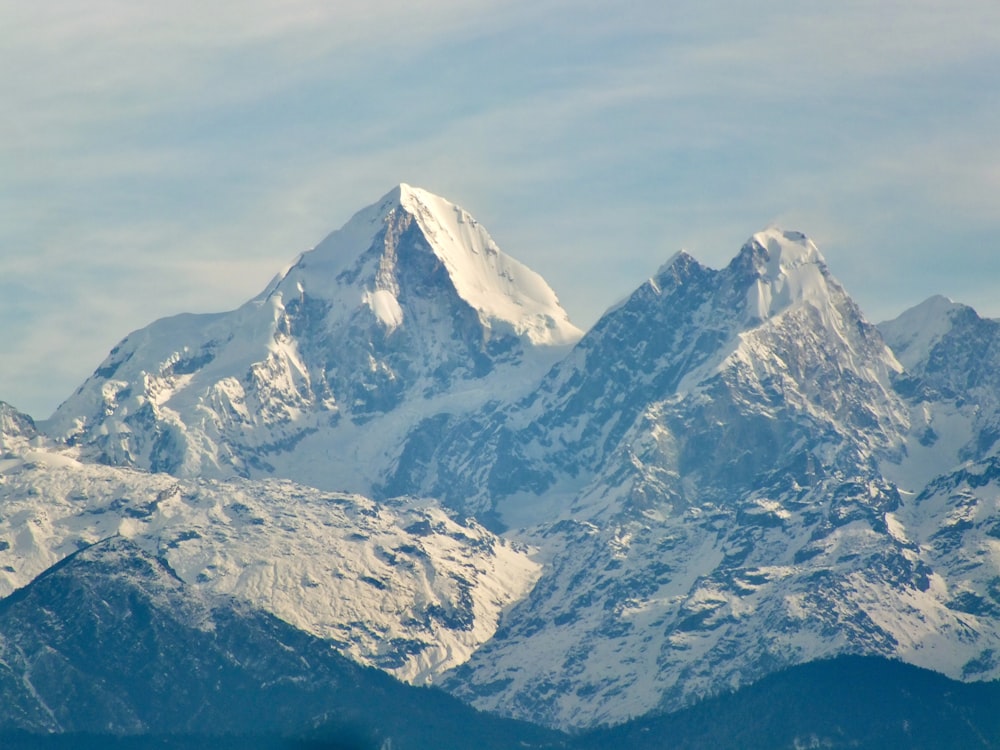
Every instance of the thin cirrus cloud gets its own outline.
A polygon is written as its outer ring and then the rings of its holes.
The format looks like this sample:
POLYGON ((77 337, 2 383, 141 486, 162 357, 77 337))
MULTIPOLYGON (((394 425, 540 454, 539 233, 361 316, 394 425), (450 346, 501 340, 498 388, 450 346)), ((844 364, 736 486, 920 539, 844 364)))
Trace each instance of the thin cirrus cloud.
POLYGON ((17 30, 0 43, 0 82, 10 116, 0 120, 0 232, 4 254, 0 301, 7 353, 0 363, 0 398, 43 417, 76 386, 122 335, 164 314, 232 308, 257 292, 281 266, 401 180, 421 185, 467 205, 509 251, 546 276, 578 323, 587 325, 682 246, 711 266, 726 263, 747 235, 775 220, 815 236, 832 268, 875 321, 941 291, 997 315, 996 295, 1000 170, 1000 98, 993 71, 1000 70, 1000 4, 969 0, 818 4, 779 2, 628 2, 545 0, 320 3, 313 0, 177 3, 154 7, 117 0, 57 1, 0 8, 0 28, 17 30))

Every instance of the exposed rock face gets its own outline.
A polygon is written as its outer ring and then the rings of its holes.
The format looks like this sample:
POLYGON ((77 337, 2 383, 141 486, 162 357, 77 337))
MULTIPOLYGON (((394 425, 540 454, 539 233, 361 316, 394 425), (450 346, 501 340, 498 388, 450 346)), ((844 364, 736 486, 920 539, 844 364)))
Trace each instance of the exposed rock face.
POLYGON ((499 634, 456 672, 449 687, 481 706, 563 726, 618 721, 656 709, 670 709, 793 664, 845 653, 880 654, 959 676, 997 677, 995 599, 988 591, 997 571, 988 534, 998 501, 988 492, 966 500, 965 512, 979 521, 957 526, 951 545, 941 540, 957 501, 902 494, 896 483, 916 444, 912 405, 899 393, 908 373, 828 270, 814 245, 799 234, 770 231, 755 235, 728 267, 717 272, 680 253, 624 303, 607 313, 533 395, 514 405, 483 412, 447 431, 416 485, 461 507, 493 512, 545 552, 546 570, 532 594, 509 613, 499 634), (953 550, 978 550, 975 582, 966 580, 953 550))
POLYGON ((258 297, 231 314, 169 318, 129 336, 44 428, 62 443, 46 447, 25 419, 0 411, 0 427, 19 441, 0 467, 5 504, 0 526, 0 569, 11 591, 83 546, 118 533, 167 566, 196 596, 233 596, 330 641, 349 656, 411 680, 437 679, 479 707, 562 727, 592 726, 682 706, 792 666, 847 653, 889 657, 969 681, 1000 678, 1000 324, 938 297, 877 328, 867 321, 805 235, 771 228, 753 236, 727 267, 715 271, 681 252, 578 340, 547 284, 501 252, 467 213, 423 191, 401 186, 301 258, 258 297), (152 475, 93 465, 93 461, 152 470, 152 475), (484 528, 505 529, 505 541, 484 528))
POLYGON ((426 747, 459 750, 472 746, 498 750, 512 747, 565 748, 559 736, 538 728, 482 716, 442 693, 403 685, 378 670, 363 668, 340 655, 328 643, 237 599, 205 594, 181 581, 169 564, 128 540, 116 536, 73 554, 0 604, 0 742, 15 747, 206 747, 283 748, 302 745, 343 748, 426 747))
POLYGON ((463 413, 503 394, 522 395, 579 336, 547 284, 534 272, 501 252, 485 230, 464 210, 427 192, 403 184, 304 255, 256 298, 229 314, 173 316, 129 335, 47 424, 48 434, 82 447, 95 461, 187 476, 282 476, 323 488, 370 493, 397 460, 401 442, 416 421, 441 413, 463 413))
POLYGON ((32 418, 28 415, 20 412, 8 403, 0 401, 0 458, 4 452, 12 450, 38 435, 37 428, 32 418))
POLYGON ((629 298, 602 318, 567 358, 551 369, 538 390, 516 404, 482 412, 454 427, 429 465, 438 473, 396 478, 395 488, 428 492, 470 510, 505 509, 504 498, 524 493, 578 499, 582 487, 595 480, 618 483, 640 463, 647 469, 633 489, 637 500, 655 475, 673 487, 648 488, 661 496, 685 492, 680 476, 697 486, 698 498, 752 486, 762 475, 800 465, 800 473, 834 469, 853 473, 877 453, 896 451, 906 428, 906 410, 892 390, 889 377, 901 369, 881 338, 829 272, 814 245, 801 235, 774 230, 755 235, 727 268, 717 271, 704 267, 686 253, 677 255, 629 298), (814 456, 808 438, 823 440, 836 455, 814 456))

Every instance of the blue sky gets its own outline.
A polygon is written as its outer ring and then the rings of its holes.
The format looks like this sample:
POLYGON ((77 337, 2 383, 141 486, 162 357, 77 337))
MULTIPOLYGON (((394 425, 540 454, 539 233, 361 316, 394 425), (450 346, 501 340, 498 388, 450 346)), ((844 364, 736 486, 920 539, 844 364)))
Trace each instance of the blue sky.
POLYGON ((257 293, 282 266, 401 181, 427 188, 465 206, 488 228, 503 249, 545 275, 578 325, 587 326, 681 247, 713 267, 725 264, 751 233, 774 222, 814 237, 832 269, 874 322, 885 319, 937 292, 970 304, 986 315, 1000 316, 1000 4, 992 0, 844 2, 511 0, 338 1, 298 0, 181 0, 158 7, 123 0, 0 2, 0 323, 3 327, 0 398, 42 419, 88 375, 121 337, 165 314, 231 309, 257 293))

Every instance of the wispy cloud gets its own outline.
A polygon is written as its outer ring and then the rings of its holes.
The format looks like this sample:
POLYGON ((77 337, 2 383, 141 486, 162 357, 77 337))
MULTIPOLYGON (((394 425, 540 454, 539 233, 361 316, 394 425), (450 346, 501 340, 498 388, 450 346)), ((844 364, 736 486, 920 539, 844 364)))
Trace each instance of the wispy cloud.
POLYGON ((1000 183, 1000 104, 992 72, 1000 68, 1000 5, 979 0, 795 4, 782 0, 607 4, 602 0, 368 1, 262 0, 146 6, 121 0, 55 1, 0 6, 0 89, 10 116, 0 119, 1 317, 9 352, 0 363, 0 396, 41 414, 48 412, 124 333, 164 313, 233 307, 257 292, 278 268, 400 180, 422 185, 468 205, 507 249, 544 273, 574 315, 586 324, 682 246, 714 265, 724 264, 749 234, 775 218, 817 236, 832 267, 875 317, 885 317, 926 291, 945 291, 1000 315, 989 281, 1000 217, 994 198, 1000 183), (962 249, 944 269, 937 258, 942 242, 962 249))

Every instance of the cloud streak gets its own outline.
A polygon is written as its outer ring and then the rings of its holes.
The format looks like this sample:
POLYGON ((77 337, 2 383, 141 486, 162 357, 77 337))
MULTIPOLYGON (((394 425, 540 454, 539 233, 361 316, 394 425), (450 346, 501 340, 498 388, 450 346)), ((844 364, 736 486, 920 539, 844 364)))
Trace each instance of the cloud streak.
POLYGON ((877 320, 940 290, 1000 315, 993 278, 1000 278, 995 246, 1000 220, 994 197, 1000 184, 1000 98, 990 72, 1000 68, 1000 5, 970 0, 806 5, 777 2, 637 2, 616 6, 594 0, 388 2, 219 2, 206 5, 188 0, 158 8, 107 0, 87 5, 58 0, 0 8, 0 28, 18 30, 0 43, 0 89, 13 116, 0 120, 0 243, 4 254, 0 310, 10 351, 0 364, 0 398, 44 416, 94 367, 115 340, 158 315, 234 307, 258 291, 279 267, 399 181, 417 183, 467 205, 509 251, 545 274, 578 322, 587 324, 682 246, 713 266, 726 262, 749 234, 775 219, 815 235, 835 272, 877 320), (962 250, 947 265, 939 260, 944 245, 962 250))

